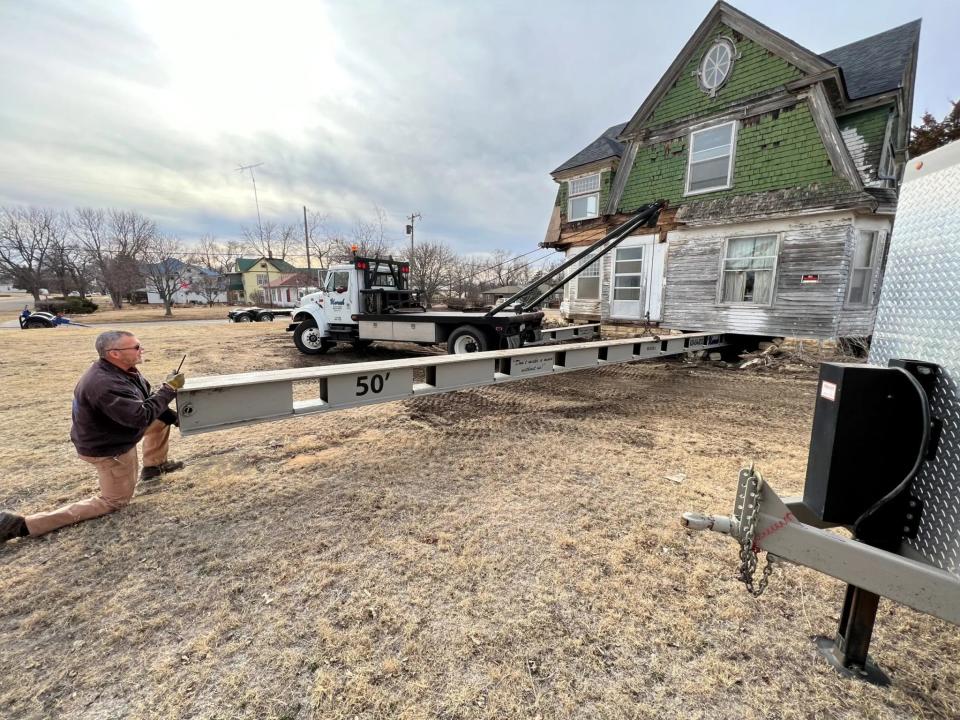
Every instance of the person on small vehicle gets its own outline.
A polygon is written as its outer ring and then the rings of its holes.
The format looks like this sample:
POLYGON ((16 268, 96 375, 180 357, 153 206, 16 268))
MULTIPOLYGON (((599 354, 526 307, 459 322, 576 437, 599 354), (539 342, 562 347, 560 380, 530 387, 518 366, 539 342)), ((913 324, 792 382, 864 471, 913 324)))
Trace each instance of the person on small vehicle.
POLYGON ((73 321, 65 316, 62 311, 58 311, 52 321, 54 326, 69 325, 78 325, 84 327, 89 327, 89 326, 73 321))
POLYGON ((108 331, 98 335, 95 344, 99 359, 84 373, 74 391, 71 436, 79 457, 96 468, 99 479, 99 494, 54 510, 24 516, 6 511, 0 512, 0 543, 17 537, 42 535, 56 529, 119 510, 128 504, 136 488, 138 467, 137 446, 143 440, 143 469, 139 475, 141 483, 158 479, 162 474, 181 469, 185 463, 168 460, 170 424, 178 424, 177 414, 168 407, 185 381, 184 375, 177 371, 170 373, 160 388, 153 393, 149 383, 136 367, 143 362, 143 345, 132 332, 108 331))

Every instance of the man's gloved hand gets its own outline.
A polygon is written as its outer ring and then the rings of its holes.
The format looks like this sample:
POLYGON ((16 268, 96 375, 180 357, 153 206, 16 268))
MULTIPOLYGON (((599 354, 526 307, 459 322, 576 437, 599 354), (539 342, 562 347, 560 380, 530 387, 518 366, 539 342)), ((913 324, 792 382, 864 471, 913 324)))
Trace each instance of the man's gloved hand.
POLYGON ((185 383, 185 375, 181 372, 172 371, 163 382, 176 390, 181 389, 185 383))
POLYGON ((160 421, 168 425, 172 425, 178 427, 180 426, 178 413, 171 408, 167 408, 157 417, 160 421))

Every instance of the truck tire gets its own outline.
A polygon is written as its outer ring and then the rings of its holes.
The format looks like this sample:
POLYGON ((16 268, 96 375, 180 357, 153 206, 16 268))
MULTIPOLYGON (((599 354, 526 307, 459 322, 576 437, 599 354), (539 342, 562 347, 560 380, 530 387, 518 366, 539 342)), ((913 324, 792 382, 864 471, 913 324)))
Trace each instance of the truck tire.
POLYGON ((240 323, 251 322, 252 320, 249 314, 243 314, 236 317, 235 322, 240 323))
POLYGON ((24 328, 28 329, 49 328, 54 326, 43 319, 39 318, 28 318, 24 324, 24 328))
POLYGON ((260 314, 257 320, 260 322, 273 322, 274 318, 273 314, 268 312, 260 314))
POLYGON ((317 328, 316 322, 312 317, 302 321, 293 332, 294 342, 298 350, 304 354, 313 355, 323 354, 336 344, 321 337, 317 328))
POLYGON ((485 334, 479 329, 470 325, 467 325, 456 328, 449 336, 448 341, 448 354, 465 354, 475 352, 482 352, 488 350, 488 343, 485 334))

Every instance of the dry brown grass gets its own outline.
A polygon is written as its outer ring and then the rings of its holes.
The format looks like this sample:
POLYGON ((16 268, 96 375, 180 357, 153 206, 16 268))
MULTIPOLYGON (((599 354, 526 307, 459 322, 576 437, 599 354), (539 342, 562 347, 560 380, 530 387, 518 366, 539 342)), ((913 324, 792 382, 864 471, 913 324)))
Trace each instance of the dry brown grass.
POLYGON ((172 317, 166 317, 162 305, 125 305, 119 310, 114 310, 108 298, 97 298, 98 310, 94 313, 87 315, 78 315, 71 317, 76 321, 89 324, 121 323, 128 322, 140 322, 180 320, 219 319, 226 320, 230 307, 225 305, 216 305, 212 307, 200 306, 174 306, 172 310, 172 317))
MULTIPOLYGON (((834 632, 843 585, 800 567, 779 568, 765 597, 754 601, 734 579, 735 545, 724 537, 686 532, 677 523, 683 510, 730 511, 739 465, 754 459, 777 490, 796 493, 802 484, 814 397, 814 376, 777 377, 658 361, 437 396, 175 440, 174 453, 190 465, 119 514, 0 547, 0 716, 12 718, 813 718, 960 717, 960 645, 955 627, 884 600, 872 650, 896 681, 888 690, 841 680, 818 656, 809 637, 834 632), (687 476, 681 485, 663 478, 679 471, 687 476)), ((67 349, 57 333, 4 334, 0 505, 32 512, 87 495, 94 473, 74 456, 68 438, 71 388, 92 356, 93 330, 76 330, 67 349)), ((187 373, 208 374, 354 360, 347 352, 316 360, 299 355, 278 325, 145 326, 139 336, 151 350, 145 372, 156 379, 188 349, 187 373)), ((373 347, 365 359, 399 357, 408 350, 373 347)))

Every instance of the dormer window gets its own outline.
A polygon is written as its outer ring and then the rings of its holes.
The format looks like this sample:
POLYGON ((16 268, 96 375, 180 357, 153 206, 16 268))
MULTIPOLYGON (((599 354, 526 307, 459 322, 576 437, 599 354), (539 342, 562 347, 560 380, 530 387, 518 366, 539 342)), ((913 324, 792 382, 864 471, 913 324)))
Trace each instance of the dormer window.
POLYGON ((581 177, 568 180, 568 197, 567 220, 572 221, 598 217, 599 211, 600 173, 595 173, 581 177))
POLYGON ((700 87, 712 97, 716 95, 717 91, 726 81, 730 76, 735 58, 735 48, 732 41, 727 38, 719 38, 704 55, 697 71, 700 87))

